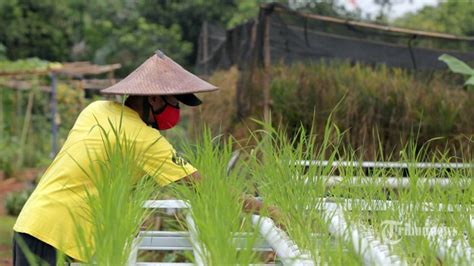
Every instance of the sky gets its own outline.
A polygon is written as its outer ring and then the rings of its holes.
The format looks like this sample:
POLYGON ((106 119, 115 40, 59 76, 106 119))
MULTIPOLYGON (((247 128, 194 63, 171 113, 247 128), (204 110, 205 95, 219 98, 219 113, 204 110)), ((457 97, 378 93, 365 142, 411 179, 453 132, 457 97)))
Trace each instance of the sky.
MULTIPOLYGON (((414 12, 426 6, 435 6, 440 0, 395 0, 393 5, 390 13, 388 14, 390 19, 393 19, 402 15, 408 12, 414 12)), ((373 16, 377 14, 379 10, 379 5, 374 4, 374 0, 340 0, 348 10, 355 10, 355 5, 361 9, 364 13, 368 13, 373 16)))

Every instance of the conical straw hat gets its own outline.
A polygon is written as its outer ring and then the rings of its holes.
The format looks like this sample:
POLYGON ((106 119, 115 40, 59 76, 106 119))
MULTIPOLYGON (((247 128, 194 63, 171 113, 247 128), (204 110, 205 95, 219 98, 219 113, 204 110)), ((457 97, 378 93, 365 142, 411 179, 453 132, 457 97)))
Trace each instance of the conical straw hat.
POLYGON ((159 50, 157 50, 154 55, 149 58, 141 65, 121 81, 105 89, 101 90, 102 93, 109 94, 144 95, 177 95, 212 91, 217 90, 217 87, 203 80, 186 70, 159 50))

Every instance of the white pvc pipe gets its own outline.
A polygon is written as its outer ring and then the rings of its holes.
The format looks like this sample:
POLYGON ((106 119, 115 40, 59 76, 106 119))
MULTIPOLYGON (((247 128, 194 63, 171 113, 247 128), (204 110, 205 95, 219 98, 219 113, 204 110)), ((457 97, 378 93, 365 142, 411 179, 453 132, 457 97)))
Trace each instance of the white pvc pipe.
POLYGON ((467 239, 463 237, 464 238, 455 241, 453 240, 454 236, 458 235, 458 231, 454 228, 450 228, 443 225, 434 225, 429 219, 425 221, 425 226, 421 232, 416 233, 424 235, 430 240, 430 243, 435 243, 436 252, 441 260, 445 260, 446 256, 452 255, 456 265, 464 264, 468 265, 472 265, 472 258, 471 247, 467 239))
POLYGON ((469 206, 465 206, 458 204, 434 204, 430 202, 420 202, 419 204, 407 203, 402 203, 398 201, 394 200, 374 200, 352 199, 335 200, 330 198, 324 198, 322 206, 323 209, 329 209, 331 205, 336 203, 340 205, 343 209, 348 211, 352 210, 353 206, 358 206, 357 208, 362 210, 375 211, 380 211, 389 210, 397 207, 403 209, 404 211, 408 211, 412 209, 418 208, 422 211, 428 212, 431 211, 443 211, 452 212, 456 210, 466 211, 470 208, 474 208, 473 204, 469 206))
MULTIPOLYGON (((407 177, 388 177, 384 178, 376 177, 352 177, 330 176, 322 176, 324 177, 315 177, 315 180, 322 178, 324 183, 325 183, 326 187, 330 187, 335 186, 342 183, 352 186, 364 186, 368 185, 381 186, 385 188, 391 188, 395 189, 400 188, 410 188, 412 185, 412 181, 407 177)), ((416 183, 417 186, 429 186, 430 188, 437 187, 444 187, 442 188, 453 186, 469 187, 471 184, 471 179, 465 178, 459 179, 437 178, 419 178, 416 183)))
POLYGON ((442 259, 444 259, 449 256, 449 252, 453 252, 451 254, 453 257, 455 265, 473 265, 472 258, 471 247, 466 239, 462 239, 454 241, 453 238, 453 234, 457 236, 457 231, 453 228, 450 229, 444 226, 436 227, 430 226, 427 222, 427 226, 423 233, 427 233, 427 237, 432 243, 436 242, 435 248, 436 247, 438 256, 442 259))
POLYGON ((361 230, 361 228, 351 227, 346 222, 341 208, 334 203, 328 203, 328 209, 326 210, 327 218, 329 222, 329 229, 330 233, 343 239, 344 241, 352 243, 357 253, 362 255, 366 265, 405 265, 406 263, 402 262, 401 258, 395 255, 390 254, 389 249, 386 245, 377 240, 371 231, 367 230, 361 230))
MULTIPOLYGON (((363 210, 371 210, 375 211, 378 210, 382 211, 396 207, 401 207, 409 209, 417 208, 420 206, 422 211, 445 211, 452 212, 456 210, 461 210, 467 207, 474 208, 474 205, 469 206, 465 206, 457 204, 450 204, 446 205, 442 204, 435 204, 428 202, 422 202, 418 204, 408 203, 404 203, 394 200, 374 200, 352 199, 348 199, 338 200, 330 198, 321 198, 322 206, 318 206, 318 209, 325 209, 326 207, 325 203, 337 203, 341 205, 344 210, 352 210, 353 205, 358 205, 363 210)), ((145 202, 144 207, 147 208, 189 208, 189 204, 181 200, 150 200, 145 202)), ((474 216, 471 216, 471 223, 474 230, 474 216)))
POLYGON ((163 209, 174 208, 178 209, 185 208, 189 208, 189 204, 186 202, 182 200, 146 200, 143 206, 144 208, 159 209, 163 209))
POLYGON ((472 215, 470 215, 470 221, 472 230, 474 230, 474 216, 472 215))
MULTIPOLYGON (((450 168, 454 169, 467 168, 474 168, 474 164, 470 163, 435 163, 419 162, 415 163, 395 162, 383 162, 365 161, 361 162, 353 161, 333 161, 331 164, 332 167, 350 167, 373 168, 422 168, 426 169, 429 168, 450 168)), ((304 166, 316 165, 319 166, 329 166, 329 161, 325 160, 321 161, 317 160, 307 161, 309 160, 302 160, 297 163, 304 166)))
POLYGON ((188 228, 190 235, 190 240, 193 246, 193 253, 195 258, 195 262, 197 266, 202 266, 206 265, 203 256, 205 253, 203 252, 207 252, 203 246, 202 245, 198 240, 196 227, 193 219, 190 213, 189 212, 186 216, 186 220, 188 227, 188 228))
POLYGON ((296 244, 291 240, 289 238, 285 232, 280 229, 276 227, 272 220, 269 218, 256 215, 252 215, 252 222, 254 226, 258 226, 261 234, 275 251, 277 255, 282 261, 284 265, 304 265, 313 266, 314 262, 313 261, 308 254, 302 253, 296 244))

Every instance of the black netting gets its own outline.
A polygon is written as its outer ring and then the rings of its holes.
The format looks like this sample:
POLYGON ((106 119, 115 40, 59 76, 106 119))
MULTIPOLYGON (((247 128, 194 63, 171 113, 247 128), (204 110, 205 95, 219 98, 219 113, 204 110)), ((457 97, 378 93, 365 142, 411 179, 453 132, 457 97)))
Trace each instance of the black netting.
POLYGON ((272 4, 263 7, 257 20, 246 23, 226 31, 218 27, 206 23, 203 27, 199 42, 197 69, 198 74, 209 74, 218 69, 225 69, 233 65, 237 65, 244 69, 250 63, 262 64, 263 58, 263 46, 265 18, 269 16, 269 33, 270 53, 272 62, 283 61, 289 63, 299 61, 312 61, 324 58, 336 58, 373 64, 384 64, 391 66, 415 69, 433 69, 446 68, 445 64, 439 61, 438 57, 445 52, 467 62, 474 62, 474 40, 467 40, 430 36, 421 32, 419 34, 384 30, 351 23, 341 23, 326 17, 308 15, 292 11, 281 5, 272 4))
POLYGON ((218 69, 226 69, 234 65, 239 65, 244 58, 249 58, 253 47, 251 47, 252 41, 252 31, 255 23, 252 21, 247 23, 239 25, 231 30, 225 30, 216 26, 212 25, 208 23, 204 23, 200 36, 198 45, 199 45, 198 55, 196 69, 197 74, 207 75, 218 69))
POLYGON ((416 70, 429 70, 416 72, 422 74, 431 73, 436 69, 447 69, 446 65, 438 59, 443 53, 447 53, 469 63, 474 61, 474 38, 460 38, 451 36, 401 29, 391 29, 372 24, 356 23, 335 18, 299 13, 291 10, 280 4, 269 4, 261 7, 258 18, 226 31, 221 28, 205 23, 201 32, 199 43, 198 58, 196 70, 199 75, 209 75, 214 71, 220 69, 227 69, 232 66, 237 66, 241 72, 237 86, 236 104, 239 118, 246 117, 251 111, 253 105, 259 104, 252 93, 251 80, 258 77, 259 72, 255 67, 263 66, 266 40, 268 44, 271 63, 277 63, 281 61, 288 63, 307 61, 317 61, 321 59, 340 59, 369 64, 385 64, 390 66, 416 70), (269 35, 265 36, 265 28, 267 24, 269 35))

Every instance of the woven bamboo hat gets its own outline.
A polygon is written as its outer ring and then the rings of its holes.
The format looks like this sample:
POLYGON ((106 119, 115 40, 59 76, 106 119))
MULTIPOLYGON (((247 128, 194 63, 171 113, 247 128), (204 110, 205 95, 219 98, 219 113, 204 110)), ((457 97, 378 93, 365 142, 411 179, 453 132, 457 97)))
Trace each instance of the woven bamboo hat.
POLYGON ((185 104, 194 106, 202 103, 193 93, 207 92, 217 90, 217 87, 203 80, 186 70, 158 49, 154 55, 149 58, 141 65, 121 81, 105 89, 101 90, 102 93, 107 94, 134 95, 142 95, 146 96, 155 95, 174 95, 179 100, 185 104))

